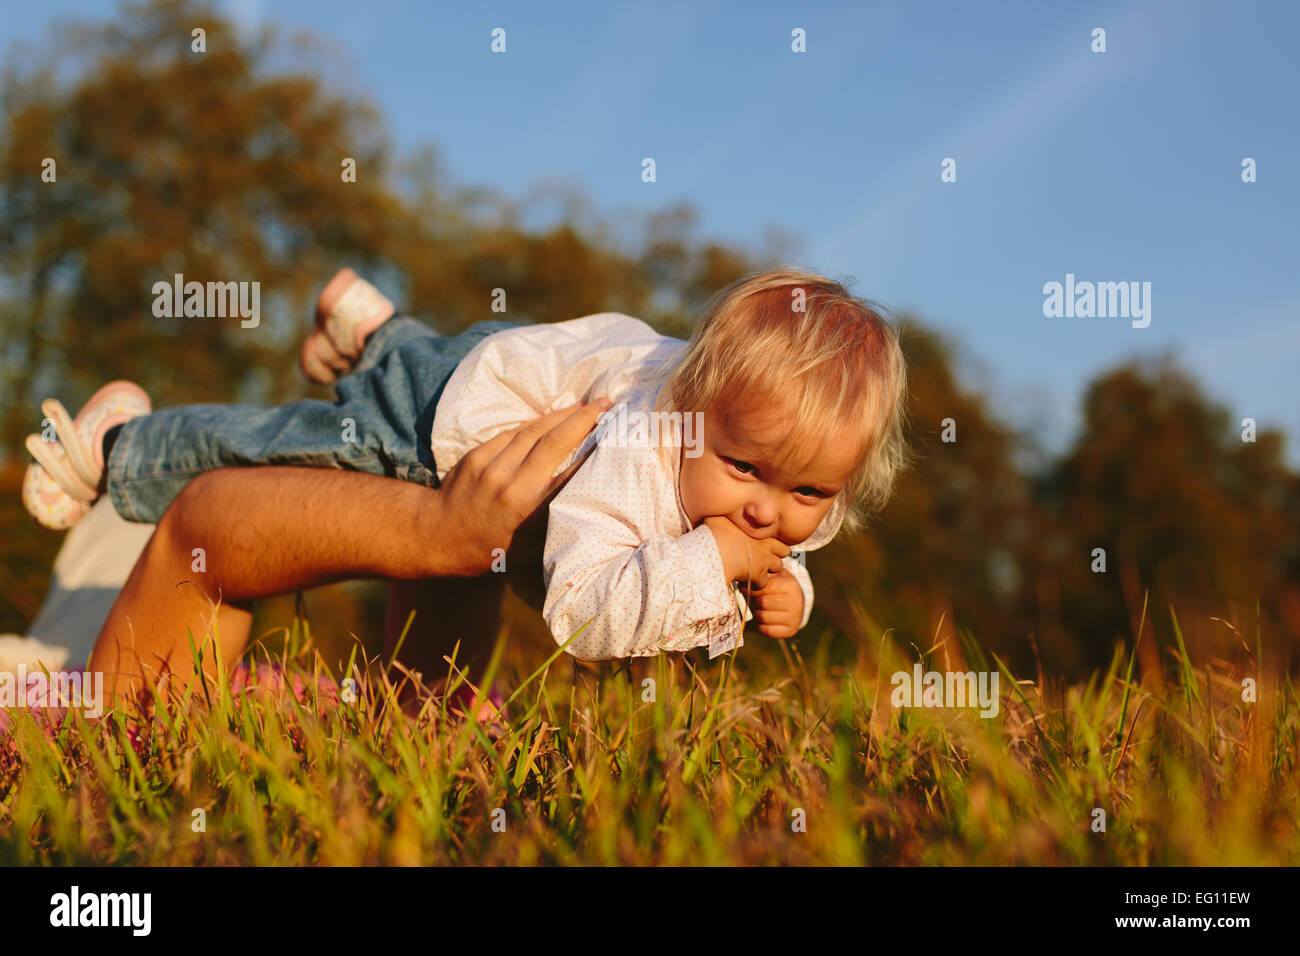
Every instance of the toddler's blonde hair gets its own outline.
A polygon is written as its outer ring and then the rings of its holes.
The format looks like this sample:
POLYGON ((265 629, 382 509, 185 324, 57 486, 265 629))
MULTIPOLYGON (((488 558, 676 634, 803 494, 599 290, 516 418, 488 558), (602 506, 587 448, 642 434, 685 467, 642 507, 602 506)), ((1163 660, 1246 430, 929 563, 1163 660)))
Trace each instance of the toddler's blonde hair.
POLYGON ((753 390, 792 410, 789 435, 802 447, 819 448, 841 427, 852 426, 866 452, 840 492, 847 500, 841 530, 856 531, 889 500, 897 476, 909 463, 905 437, 906 364, 887 307, 853 296, 837 281, 810 273, 783 269, 751 273, 713 295, 682 353, 660 371, 659 408, 682 412, 712 410, 726 399, 753 390))

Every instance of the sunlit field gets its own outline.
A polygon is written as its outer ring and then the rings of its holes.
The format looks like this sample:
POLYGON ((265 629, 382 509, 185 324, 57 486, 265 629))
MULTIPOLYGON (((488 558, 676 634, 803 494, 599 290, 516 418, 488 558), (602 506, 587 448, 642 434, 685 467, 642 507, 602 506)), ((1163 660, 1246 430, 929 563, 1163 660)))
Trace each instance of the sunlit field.
MULTIPOLYGON (((302 677, 302 696, 259 688, 232 695, 227 674, 197 685, 194 706, 162 706, 137 755, 121 712, 90 723, 76 710, 52 730, 30 713, 14 709, 14 736, 0 745, 0 864, 396 864, 939 864, 1294 865, 1300 861, 1300 777, 1296 763, 1300 705, 1291 681, 1254 670, 1268 635, 1239 635, 1244 672, 1192 666, 1184 646, 1168 654, 1162 679, 1134 683, 1134 648, 1117 644, 1110 667, 1083 684, 1064 687, 1047 675, 1010 673, 968 636, 961 651, 972 667, 1000 674, 999 713, 983 720, 975 709, 894 708, 890 674, 911 669, 918 652, 878 633, 849 667, 800 653, 830 641, 781 641, 779 656, 659 657, 630 668, 580 669, 561 651, 535 673, 497 672, 508 699, 502 729, 447 713, 443 697, 428 696, 414 718, 397 706, 395 682, 381 675, 337 691, 302 619, 285 630, 278 664, 302 677), (1243 679, 1257 680, 1257 702, 1243 702, 1243 679)), ((943 670, 947 646, 920 649, 924 666, 943 670)), ((333 674, 383 672, 357 655, 333 674)))

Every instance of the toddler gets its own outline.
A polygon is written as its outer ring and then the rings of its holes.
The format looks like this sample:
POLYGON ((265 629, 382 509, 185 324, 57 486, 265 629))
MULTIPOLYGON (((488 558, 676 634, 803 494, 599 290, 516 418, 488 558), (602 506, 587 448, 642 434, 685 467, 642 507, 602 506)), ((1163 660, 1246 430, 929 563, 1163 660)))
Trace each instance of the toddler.
POLYGON ((578 658, 593 660, 640 656, 707 646, 710 658, 738 646, 752 603, 761 634, 788 638, 807 623, 813 600, 812 583, 795 548, 817 549, 884 503, 905 457, 902 433, 905 368, 894 330, 875 308, 824 277, 784 269, 741 278, 714 296, 688 342, 658 334, 642 321, 617 313, 601 313, 555 324, 525 325, 491 319, 450 338, 395 312, 391 303, 348 269, 329 283, 318 306, 317 329, 303 345, 302 368, 316 382, 337 381, 337 402, 306 400, 268 409, 244 405, 195 405, 150 413, 148 395, 128 382, 109 383, 73 419, 53 400, 41 406, 56 427, 57 442, 28 437, 34 459, 23 487, 27 508, 47 527, 68 527, 104 491, 127 520, 154 522, 196 473, 234 465, 299 465, 356 469, 437 487, 457 461, 482 442, 552 410, 604 396, 614 403, 595 429, 555 474, 586 458, 550 503, 543 559, 543 615, 555 639, 578 658))

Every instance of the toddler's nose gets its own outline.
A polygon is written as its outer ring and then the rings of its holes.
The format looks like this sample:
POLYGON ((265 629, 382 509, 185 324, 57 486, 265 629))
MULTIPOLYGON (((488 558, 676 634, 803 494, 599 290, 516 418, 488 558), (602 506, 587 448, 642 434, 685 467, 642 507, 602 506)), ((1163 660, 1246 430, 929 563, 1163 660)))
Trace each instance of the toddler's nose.
MULTIPOLYGON (((759 499, 748 502, 743 511, 746 520, 755 532, 761 532, 769 529, 774 533, 774 527, 779 512, 775 505, 770 502, 759 499)), ((757 534, 756 537, 766 537, 767 535, 757 534)))

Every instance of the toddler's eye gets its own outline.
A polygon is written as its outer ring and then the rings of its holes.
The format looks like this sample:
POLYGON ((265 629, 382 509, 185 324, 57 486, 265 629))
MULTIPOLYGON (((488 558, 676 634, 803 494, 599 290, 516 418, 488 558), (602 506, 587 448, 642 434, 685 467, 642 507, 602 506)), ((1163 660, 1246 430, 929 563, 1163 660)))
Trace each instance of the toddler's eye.
POLYGON ((746 475, 753 474, 754 466, 744 462, 732 459, 727 459, 731 466, 746 475))
POLYGON ((804 486, 804 487, 796 489, 796 492, 803 495, 819 498, 824 498, 828 496, 823 492, 818 489, 804 486))

